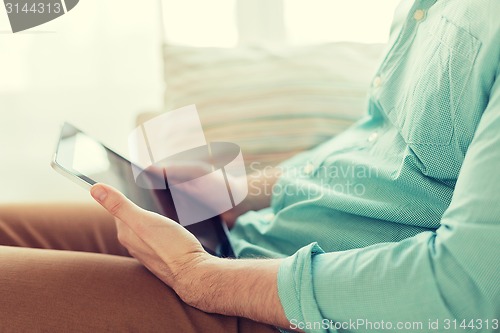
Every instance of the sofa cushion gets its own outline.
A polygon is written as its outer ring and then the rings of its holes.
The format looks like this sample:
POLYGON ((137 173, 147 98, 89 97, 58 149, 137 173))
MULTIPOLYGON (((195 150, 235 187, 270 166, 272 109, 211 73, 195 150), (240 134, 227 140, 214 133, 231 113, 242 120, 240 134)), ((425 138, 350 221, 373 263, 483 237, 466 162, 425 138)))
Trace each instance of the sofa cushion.
POLYGON ((196 104, 203 126, 207 141, 229 141, 241 145, 247 167, 253 162, 258 162, 260 167, 276 164, 295 153, 312 147, 341 132, 362 116, 365 110, 367 89, 383 47, 378 44, 333 43, 320 45, 295 47, 243 47, 227 49, 221 48, 201 48, 171 45, 164 45, 165 91, 165 110, 171 110, 191 104, 196 104))

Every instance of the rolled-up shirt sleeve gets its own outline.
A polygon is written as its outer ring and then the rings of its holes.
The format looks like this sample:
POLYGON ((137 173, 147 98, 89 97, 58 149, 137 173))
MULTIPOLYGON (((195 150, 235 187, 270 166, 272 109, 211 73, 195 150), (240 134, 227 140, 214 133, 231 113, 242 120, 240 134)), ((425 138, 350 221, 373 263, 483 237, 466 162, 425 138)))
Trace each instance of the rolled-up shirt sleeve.
POLYGON ((317 244, 310 244, 282 262, 278 275, 278 289, 281 302, 292 328, 301 328, 305 331, 318 332, 360 332, 386 330, 411 332, 416 331, 498 331, 498 321, 500 315, 500 178, 500 87, 499 70, 486 107, 462 166, 451 203, 442 218, 440 227, 434 232, 425 232, 397 243, 385 243, 358 249, 325 254, 317 244), (470 326, 461 328, 464 323, 470 326))

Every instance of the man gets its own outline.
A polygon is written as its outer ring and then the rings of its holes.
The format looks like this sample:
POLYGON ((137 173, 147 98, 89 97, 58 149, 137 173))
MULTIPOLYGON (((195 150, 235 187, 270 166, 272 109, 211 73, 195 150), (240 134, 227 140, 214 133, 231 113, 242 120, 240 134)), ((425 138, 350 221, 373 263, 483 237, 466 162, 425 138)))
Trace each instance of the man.
MULTIPOLYGON (((274 258, 230 260, 208 256, 194 237, 177 224, 161 216, 141 210, 114 189, 100 183, 92 188, 91 195, 114 216, 120 243, 159 279, 140 269, 134 259, 95 254, 0 247, 0 262, 4 263, 0 279, 0 330, 27 330, 38 325, 50 331, 89 330, 267 332, 279 327, 289 330, 322 331, 498 331, 500 314, 500 245, 500 211, 498 186, 500 159, 500 20, 500 2, 493 0, 404 0, 397 11, 387 52, 370 89, 368 116, 343 134, 282 164, 279 171, 250 178, 251 195, 241 206, 223 216, 233 226, 231 240, 238 257, 274 258), (273 195, 262 190, 273 183, 273 195)), ((0 215, 0 243, 5 244, 127 255, 125 250, 112 239, 115 231, 103 213, 92 209, 75 213, 75 208, 16 208, 2 208, 0 215), (58 238, 50 235, 50 224, 58 238)))

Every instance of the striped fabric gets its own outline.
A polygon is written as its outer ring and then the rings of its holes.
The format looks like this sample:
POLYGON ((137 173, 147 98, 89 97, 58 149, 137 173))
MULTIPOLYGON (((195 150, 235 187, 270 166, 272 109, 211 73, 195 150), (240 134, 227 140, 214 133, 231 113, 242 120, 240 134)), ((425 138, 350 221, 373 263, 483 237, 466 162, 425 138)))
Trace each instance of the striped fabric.
POLYGON ((322 45, 281 48, 248 47, 227 49, 219 48, 199 48, 169 45, 164 45, 165 80, 166 84, 165 99, 165 109, 170 110, 196 103, 208 141, 229 141, 237 143, 242 147, 247 167, 253 162, 259 162, 261 166, 276 164, 290 156, 323 142, 344 130, 360 117, 365 109, 365 97, 368 86, 382 49, 382 45, 367 45, 348 43, 334 43, 322 45))

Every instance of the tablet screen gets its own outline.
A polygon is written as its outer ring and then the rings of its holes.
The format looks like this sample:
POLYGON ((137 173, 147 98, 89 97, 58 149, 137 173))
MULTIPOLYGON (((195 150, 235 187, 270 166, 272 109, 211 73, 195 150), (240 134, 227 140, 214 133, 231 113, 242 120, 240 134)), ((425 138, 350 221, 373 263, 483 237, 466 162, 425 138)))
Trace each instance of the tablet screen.
MULTIPOLYGON (((138 186, 133 174, 131 162, 71 125, 67 123, 63 126, 54 161, 58 167, 78 178, 83 182, 92 185, 99 182, 113 186, 142 208, 158 213, 178 222, 177 214, 172 198, 168 189, 149 189, 138 186)), ((219 217, 216 217, 185 227, 198 238, 207 251, 213 254, 224 256, 231 256, 230 248, 225 229, 219 217)), ((156 183, 162 175, 145 170, 140 176, 149 178, 156 183)), ((160 180, 166 183, 164 179, 160 180)))

